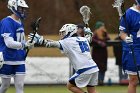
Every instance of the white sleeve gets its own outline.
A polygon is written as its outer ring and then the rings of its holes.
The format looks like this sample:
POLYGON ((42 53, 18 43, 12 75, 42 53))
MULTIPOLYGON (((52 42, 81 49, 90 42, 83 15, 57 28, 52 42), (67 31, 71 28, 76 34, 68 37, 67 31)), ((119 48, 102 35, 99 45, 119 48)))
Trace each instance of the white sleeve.
POLYGON ((64 51, 62 52, 66 53, 67 49, 68 48, 66 44, 67 44, 66 41, 67 40, 52 41, 54 40, 44 40, 44 45, 49 48, 58 48, 62 51, 60 52, 64 51))
POLYGON ((62 53, 66 53, 66 47, 65 42, 66 44, 65 40, 54 41, 52 40, 44 40, 44 43, 46 47, 51 48, 59 48, 60 49, 62 53))
POLYGON ((70 41, 66 39, 68 38, 61 40, 59 40, 61 53, 66 53, 67 55, 68 52, 68 48, 69 50, 70 43, 66 42, 68 41, 70 41))
POLYGON ((60 48, 61 46, 59 42, 59 41, 47 40, 44 41, 46 47, 47 47, 60 48))
POLYGON ((22 49, 23 46, 22 43, 15 41, 14 40, 11 36, 10 38, 8 34, 3 34, 2 36, 4 37, 4 41, 6 45, 8 48, 17 49, 22 49))

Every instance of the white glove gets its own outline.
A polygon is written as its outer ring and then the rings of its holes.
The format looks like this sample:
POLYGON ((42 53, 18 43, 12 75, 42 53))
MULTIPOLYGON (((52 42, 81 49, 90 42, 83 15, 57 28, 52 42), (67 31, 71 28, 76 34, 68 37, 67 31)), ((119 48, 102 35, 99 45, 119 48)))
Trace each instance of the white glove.
POLYGON ((133 43, 133 39, 131 34, 130 36, 126 36, 124 40, 127 44, 132 44, 133 43))
POLYGON ((87 29, 85 26, 84 29, 85 34, 87 32, 91 32, 91 30, 88 26, 87 29))
POLYGON ((23 48, 27 49, 25 48, 30 49, 34 48, 35 41, 34 43, 34 40, 31 44, 31 40, 28 40, 27 42, 23 44, 23 48))
MULTIPOLYGON (((40 35, 36 33, 33 40, 34 42, 40 45, 42 45, 43 41, 44 41, 43 36, 40 35)), ((29 37, 31 41, 33 37, 33 33, 30 33, 28 36, 28 39, 29 37)))
POLYGON ((92 36, 94 34, 90 31, 92 30, 88 27, 86 28, 85 26, 84 29, 85 35, 91 35, 92 36))

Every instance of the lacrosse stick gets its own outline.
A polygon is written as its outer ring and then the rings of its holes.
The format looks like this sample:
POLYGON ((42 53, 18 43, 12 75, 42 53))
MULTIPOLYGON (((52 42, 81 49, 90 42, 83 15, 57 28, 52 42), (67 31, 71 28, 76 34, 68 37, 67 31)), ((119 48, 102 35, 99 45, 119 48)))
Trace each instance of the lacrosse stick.
MULTIPOLYGON (((39 17, 34 23, 33 21, 31 25, 33 32, 33 36, 30 42, 32 43, 34 39, 35 35, 37 32, 39 28, 39 24, 41 20, 41 17, 39 17)), ((25 60, 29 52, 29 50, 28 48, 26 52, 25 58, 25 60)))
POLYGON ((119 17, 122 17, 123 16, 125 12, 124 7, 124 0, 115 0, 114 5, 113 3, 113 8, 116 8, 119 14, 119 17))
POLYGON ((85 23, 87 29, 88 25, 89 26, 88 22, 90 18, 90 13, 91 15, 90 8, 87 6, 83 6, 80 8, 80 12, 83 18, 83 22, 85 23))
MULTIPOLYGON (((126 19, 126 15, 124 5, 124 0, 115 0, 114 4, 113 5, 114 8, 117 8, 120 18, 123 17, 124 19, 124 20, 126 27, 126 31, 128 35, 129 36, 130 36, 130 32, 128 28, 128 25, 126 19)), ((132 51, 133 61, 134 62, 136 69, 137 75, 139 82, 139 86, 140 84, 140 78, 139 74, 138 70, 139 72, 138 68, 135 54, 134 55, 134 50, 132 45, 130 45, 131 53, 132 51)))

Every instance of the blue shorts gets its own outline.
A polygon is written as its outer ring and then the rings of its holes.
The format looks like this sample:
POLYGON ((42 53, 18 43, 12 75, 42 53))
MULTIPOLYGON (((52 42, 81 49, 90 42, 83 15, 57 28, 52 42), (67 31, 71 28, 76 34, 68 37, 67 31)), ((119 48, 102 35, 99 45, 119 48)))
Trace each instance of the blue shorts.
POLYGON ((136 50, 138 51, 134 51, 135 59, 136 59, 136 63, 135 65, 134 62, 134 58, 131 51, 123 51, 122 60, 122 64, 124 71, 125 71, 129 74, 134 74, 135 76, 137 69, 136 68, 136 64, 137 66, 140 73, 140 50, 136 50))
POLYGON ((4 64, 2 68, 0 70, 0 76, 3 77, 10 77, 16 75, 25 75, 25 64, 17 65, 10 65, 4 64))

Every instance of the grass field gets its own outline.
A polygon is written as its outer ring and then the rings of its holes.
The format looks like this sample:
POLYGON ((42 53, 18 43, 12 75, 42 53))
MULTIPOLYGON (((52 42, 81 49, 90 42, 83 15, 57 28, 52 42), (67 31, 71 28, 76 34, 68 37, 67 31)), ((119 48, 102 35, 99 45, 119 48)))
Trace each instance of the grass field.
MULTIPOLYGON (((47 86, 48 85, 44 86, 26 86, 25 84, 25 90, 24 88, 25 92, 26 93, 72 93, 68 91, 65 86, 60 86, 56 85, 58 86, 51 85, 47 86)), ((98 92, 99 93, 127 93, 127 86, 124 86, 115 85, 111 86, 97 86, 96 88, 98 92)), ((7 93, 15 93, 15 90, 13 86, 11 88, 10 86, 10 90, 9 88, 7 93)), ((137 89, 137 93, 140 93, 140 85, 137 89)))

